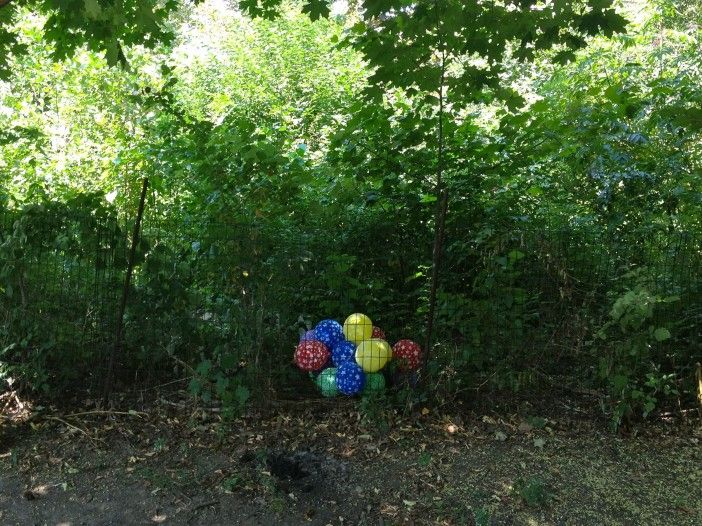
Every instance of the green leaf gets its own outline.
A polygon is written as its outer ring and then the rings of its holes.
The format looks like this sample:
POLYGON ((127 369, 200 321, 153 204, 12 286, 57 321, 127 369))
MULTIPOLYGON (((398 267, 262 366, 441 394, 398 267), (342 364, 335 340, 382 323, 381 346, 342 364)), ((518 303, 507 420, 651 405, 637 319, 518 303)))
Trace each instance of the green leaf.
POLYGON ((671 338, 671 334, 669 330, 665 328, 661 327, 658 327, 654 332, 654 336, 656 340, 656 341, 661 342, 671 338))
POLYGON ((521 251, 517 250, 513 250, 509 252, 508 257, 510 261, 510 263, 514 263, 524 258, 525 254, 521 251))
POLYGON ((690 129, 690 131, 696 132, 702 130, 702 108, 690 107, 692 108, 686 108, 676 115, 675 122, 679 125, 690 129))
POLYGON ((222 375, 218 375, 216 381, 215 387, 218 395, 221 396, 225 393, 230 383, 230 378, 222 375))
POLYGON ((611 85, 605 90, 604 94, 606 98, 615 103, 620 103, 622 100, 623 90, 622 86, 617 84, 618 85, 611 85))
POLYGON ((201 376, 207 376, 209 373, 212 367, 212 362, 209 360, 203 360, 203 361, 199 363, 196 369, 197 374, 201 376))
POLYGON ((330 15, 330 10, 328 0, 306 0, 301 12, 308 14, 311 20, 315 21, 322 17, 326 18, 330 15))
POLYGON ((94 20, 101 18, 102 10, 97 0, 84 0, 84 10, 87 17, 94 20))
POLYGON ((251 394, 249 389, 242 385, 238 385, 234 393, 234 396, 240 406, 244 406, 249 399, 251 394))

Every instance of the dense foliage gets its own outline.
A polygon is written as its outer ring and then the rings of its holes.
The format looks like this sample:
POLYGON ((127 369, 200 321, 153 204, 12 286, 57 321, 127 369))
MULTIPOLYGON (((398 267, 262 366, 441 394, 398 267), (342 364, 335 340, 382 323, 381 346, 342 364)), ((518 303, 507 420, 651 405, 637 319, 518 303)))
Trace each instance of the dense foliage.
POLYGON ((678 403, 684 408, 695 400, 694 364, 702 359, 702 282, 700 278, 702 88, 700 10, 695 2, 641 1, 615 7, 609 0, 539 2, 373 1, 330 4, 321 0, 282 5, 279 0, 240 1, 174 2, 83 0, 76 2, 37 1, 0 6, 0 49, 10 50, 0 68, 0 184, 0 377, 35 391, 99 389, 104 378, 104 363, 114 346, 119 302, 142 178, 151 185, 126 311, 119 375, 124 385, 189 376, 192 391, 206 398, 216 396, 236 411, 250 398, 299 389, 289 360, 299 329, 321 318, 365 310, 391 335, 425 335, 433 269, 436 273, 436 342, 426 374, 435 396, 451 397, 497 389, 602 388, 614 425, 678 403), (443 263, 433 249, 438 229, 443 263))

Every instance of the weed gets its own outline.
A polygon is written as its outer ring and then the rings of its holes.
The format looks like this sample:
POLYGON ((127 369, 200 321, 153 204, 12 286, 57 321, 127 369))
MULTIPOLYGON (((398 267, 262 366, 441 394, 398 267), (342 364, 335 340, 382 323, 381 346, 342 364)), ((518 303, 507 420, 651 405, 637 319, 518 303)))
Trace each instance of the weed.
POLYGON ((432 458, 431 454, 425 451, 421 453, 419 457, 418 462, 420 466, 424 467, 428 466, 431 462, 432 458))
POLYGON ((527 418, 527 422, 535 429, 544 429, 549 421, 541 417, 535 416, 527 418))
POLYGON ((479 508, 473 511, 473 518, 476 526, 487 526, 490 524, 491 520, 490 512, 485 508, 479 508))
POLYGON ((526 505, 533 508, 546 505, 550 499, 550 496, 546 485, 544 481, 538 477, 532 476, 525 480, 520 479, 516 483, 514 488, 526 505))
POLYGON ((170 488, 173 486, 173 482, 168 476, 161 472, 152 468, 145 467, 135 471, 136 475, 152 484, 153 486, 164 489, 170 488))
POLYGON ((158 437, 155 441, 153 447, 154 451, 156 452, 160 452, 166 449, 166 440, 162 437, 158 437))
POLYGON ((279 495, 277 495, 270 499, 269 504, 271 510, 277 514, 281 514, 285 510, 287 506, 285 498, 279 495))
POLYGON ((390 427, 389 416, 390 411, 387 396, 381 392, 374 392, 367 395, 363 396, 359 405, 359 409, 364 422, 378 430, 379 432, 384 433, 388 431, 390 427))
POLYGON ((241 477, 237 475, 233 475, 225 479, 221 484, 221 486, 224 491, 231 492, 241 485, 242 481, 241 477))

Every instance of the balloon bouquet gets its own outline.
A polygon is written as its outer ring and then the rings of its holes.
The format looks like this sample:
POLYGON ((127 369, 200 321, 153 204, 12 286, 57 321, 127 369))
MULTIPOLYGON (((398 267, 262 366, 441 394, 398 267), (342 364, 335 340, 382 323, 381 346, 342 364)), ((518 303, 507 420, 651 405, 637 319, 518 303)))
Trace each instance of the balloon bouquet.
POLYGON ((312 375, 323 396, 332 397, 340 393, 347 395, 368 394, 384 390, 386 385, 385 377, 381 371, 392 359, 396 360, 398 370, 404 372, 416 371, 421 366, 422 352, 418 343, 406 339, 400 340, 391 348, 386 339, 385 333, 379 328, 374 326, 368 316, 358 313, 353 313, 345 321, 343 326, 334 320, 326 319, 319 322, 315 328, 303 334, 295 351, 294 360, 298 367, 312 375))

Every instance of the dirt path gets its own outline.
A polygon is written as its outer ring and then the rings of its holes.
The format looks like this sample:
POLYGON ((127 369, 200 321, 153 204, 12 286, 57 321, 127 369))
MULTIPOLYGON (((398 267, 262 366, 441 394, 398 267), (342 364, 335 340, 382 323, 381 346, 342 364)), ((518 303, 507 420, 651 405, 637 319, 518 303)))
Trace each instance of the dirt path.
POLYGON ((562 416, 556 419, 533 415, 502 417, 461 412, 367 419, 354 404, 330 404, 302 406, 264 417, 257 415, 222 426, 217 414, 188 407, 157 406, 144 413, 33 419, 32 431, 0 433, 0 525, 59 524, 240 524, 249 525, 404 524, 453 524, 702 525, 702 431, 699 427, 647 429, 644 436, 620 438, 585 421, 562 416))

